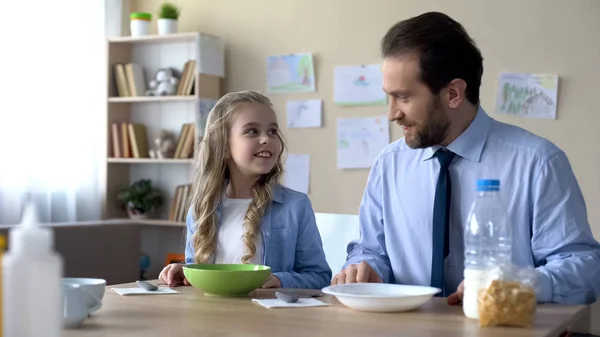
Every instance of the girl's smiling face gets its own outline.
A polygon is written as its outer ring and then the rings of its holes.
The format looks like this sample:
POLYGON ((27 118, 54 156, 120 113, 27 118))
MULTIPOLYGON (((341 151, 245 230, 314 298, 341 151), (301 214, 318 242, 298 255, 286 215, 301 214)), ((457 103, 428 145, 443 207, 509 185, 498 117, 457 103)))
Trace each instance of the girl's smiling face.
POLYGON ((248 104, 241 105, 234 113, 228 140, 228 147, 227 164, 232 175, 237 174, 241 174, 242 176, 256 178, 268 173, 274 168, 278 161, 282 151, 282 142, 279 136, 279 132, 275 113, 267 106, 260 104, 248 104))

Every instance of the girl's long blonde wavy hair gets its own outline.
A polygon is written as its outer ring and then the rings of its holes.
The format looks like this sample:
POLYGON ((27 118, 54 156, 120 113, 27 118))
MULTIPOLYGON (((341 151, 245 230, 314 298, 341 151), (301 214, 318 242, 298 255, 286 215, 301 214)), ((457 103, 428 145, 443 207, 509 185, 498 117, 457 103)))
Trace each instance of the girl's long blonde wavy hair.
MULTIPOLYGON (((217 217, 217 208, 229 177, 229 172, 225 158, 228 147, 228 141, 233 120, 234 114, 241 105, 252 104, 258 104, 265 105, 274 112, 271 101, 266 97, 254 91, 243 91, 225 94, 216 104, 208 115, 204 137, 197 147, 194 164, 194 177, 190 202, 195 223, 195 230, 192 239, 195 256, 195 263, 208 263, 216 250, 218 228, 217 217)), ((248 263, 256 252, 255 242, 260 230, 260 222, 265 211, 271 204, 273 188, 278 184, 283 173, 282 155, 285 149, 284 139, 277 133, 282 145, 282 152, 278 158, 277 163, 271 171, 258 179, 251 189, 252 200, 245 216, 243 225, 245 230, 242 240, 245 247, 241 263, 248 263)))

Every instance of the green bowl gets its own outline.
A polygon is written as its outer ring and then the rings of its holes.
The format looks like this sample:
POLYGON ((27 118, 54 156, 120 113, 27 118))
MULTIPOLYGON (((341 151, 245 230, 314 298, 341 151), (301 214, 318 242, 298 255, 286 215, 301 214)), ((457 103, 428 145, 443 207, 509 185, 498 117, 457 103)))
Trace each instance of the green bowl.
POLYGON ((243 296, 260 287, 267 279, 270 275, 271 271, 270 267, 262 265, 252 264, 192 264, 183 266, 184 275, 191 285, 208 295, 225 296, 243 296))

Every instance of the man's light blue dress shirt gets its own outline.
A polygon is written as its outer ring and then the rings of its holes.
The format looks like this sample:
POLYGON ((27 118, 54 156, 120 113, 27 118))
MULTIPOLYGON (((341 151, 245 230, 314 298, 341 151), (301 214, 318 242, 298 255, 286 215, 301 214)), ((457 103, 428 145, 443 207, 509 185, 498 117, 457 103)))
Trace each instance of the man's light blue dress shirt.
MULTIPOLYGON (((470 125, 447 149, 457 154, 450 167, 452 190, 449 236, 450 246, 444 269, 445 287, 452 293, 463 279, 463 228, 476 193, 476 180, 480 178, 501 179, 500 196, 507 208, 513 228, 513 261, 518 265, 535 267, 538 272, 538 302, 592 303, 600 291, 600 245, 593 236, 588 222, 585 202, 569 162, 564 152, 550 142, 523 129, 491 119, 481 107, 470 125)), ((410 149, 402 138, 390 144, 380 153, 371 170, 360 208, 360 221, 361 237, 348 245, 348 259, 346 265, 367 261, 385 282, 430 286, 432 255, 432 228, 433 206, 439 163, 433 156, 439 146, 422 149, 410 149)))

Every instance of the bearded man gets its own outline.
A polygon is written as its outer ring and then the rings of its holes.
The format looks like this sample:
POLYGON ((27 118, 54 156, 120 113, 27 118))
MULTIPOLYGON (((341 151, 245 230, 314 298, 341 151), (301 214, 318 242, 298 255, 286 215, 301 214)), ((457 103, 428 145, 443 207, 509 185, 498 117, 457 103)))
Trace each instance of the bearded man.
POLYGON ((537 301, 541 303, 586 304, 595 302, 600 289, 600 245, 591 232, 584 199, 567 157, 563 151, 546 139, 518 127, 496 121, 488 115, 480 104, 479 92, 483 70, 483 59, 480 52, 461 24, 444 14, 430 12, 399 22, 389 29, 381 43, 383 62, 383 89, 389 96, 389 119, 403 128, 404 137, 390 144, 379 154, 372 167, 360 206, 360 238, 349 243, 347 262, 344 267, 332 280, 333 284, 360 282, 380 282, 439 287, 450 305, 462 302, 464 259, 463 228, 476 193, 476 182, 479 178, 500 180, 500 196, 507 208, 512 234, 513 262, 518 265, 534 267, 538 275, 537 301))

